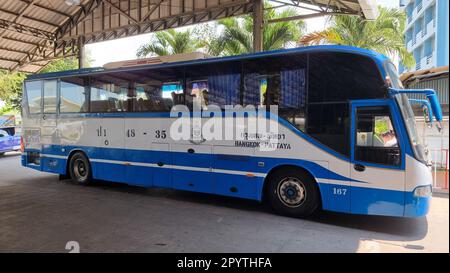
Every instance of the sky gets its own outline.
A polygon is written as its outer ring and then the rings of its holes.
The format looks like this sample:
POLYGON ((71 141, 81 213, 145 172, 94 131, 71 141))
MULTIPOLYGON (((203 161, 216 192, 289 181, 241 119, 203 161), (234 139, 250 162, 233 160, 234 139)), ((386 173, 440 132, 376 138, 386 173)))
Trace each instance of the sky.
MULTIPOLYGON (((144 34, 126 38, 86 45, 86 48, 89 53, 92 62, 91 66, 95 67, 102 66, 106 63, 116 61, 136 59, 136 52, 139 47, 150 40, 151 34, 144 34)), ((311 32, 323 30, 327 25, 327 20, 323 17, 322 17, 305 20, 307 27, 307 32, 311 32)), ((382 6, 392 8, 397 8, 399 5, 399 0, 377 0, 377 3, 382 6)))

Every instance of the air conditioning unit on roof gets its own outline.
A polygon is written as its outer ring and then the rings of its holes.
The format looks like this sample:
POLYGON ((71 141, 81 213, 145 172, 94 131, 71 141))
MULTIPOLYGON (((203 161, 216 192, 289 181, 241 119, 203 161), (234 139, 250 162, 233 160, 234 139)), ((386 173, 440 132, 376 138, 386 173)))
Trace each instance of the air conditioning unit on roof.
POLYGON ((192 60, 205 59, 211 56, 200 52, 193 52, 191 53, 185 53, 172 55, 152 57, 150 58, 145 58, 132 60, 128 60, 115 62, 110 62, 102 66, 106 69, 110 69, 130 67, 155 64, 168 63, 187 61, 192 60))

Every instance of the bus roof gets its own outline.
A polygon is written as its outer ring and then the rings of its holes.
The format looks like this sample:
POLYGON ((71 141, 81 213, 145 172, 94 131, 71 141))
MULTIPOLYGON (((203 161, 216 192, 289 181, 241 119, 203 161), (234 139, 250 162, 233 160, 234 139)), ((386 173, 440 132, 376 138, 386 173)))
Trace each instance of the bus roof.
POLYGON ((322 45, 318 46, 311 46, 288 49, 284 49, 245 54, 232 56, 218 57, 214 57, 203 59, 198 59, 186 61, 174 62, 127 67, 110 69, 106 69, 102 67, 87 68, 72 70, 28 75, 26 80, 33 80, 55 78, 74 76, 78 76, 94 74, 100 74, 112 72, 132 71, 155 68, 159 68, 189 65, 201 64, 218 62, 242 60, 263 57, 300 53, 325 52, 334 52, 351 53, 359 55, 363 55, 372 58, 379 66, 388 59, 385 55, 369 50, 351 46, 331 45, 322 45))

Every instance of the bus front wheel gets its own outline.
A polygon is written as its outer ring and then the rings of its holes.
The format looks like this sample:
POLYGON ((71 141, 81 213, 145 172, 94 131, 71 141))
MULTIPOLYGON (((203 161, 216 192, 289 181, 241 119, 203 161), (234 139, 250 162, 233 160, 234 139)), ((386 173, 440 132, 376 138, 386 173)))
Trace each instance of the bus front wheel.
POLYGON ((83 153, 79 152, 77 152, 71 157, 69 165, 69 170, 70 176, 72 180, 73 181, 80 184, 88 184, 91 182, 91 178, 92 176, 90 164, 88 159, 83 153))
POLYGON ((320 198, 317 185, 313 179, 308 176, 305 172, 294 168, 283 168, 275 171, 270 178, 268 188, 268 199, 273 209, 279 214, 294 217, 302 218, 307 217, 317 211, 320 206, 320 198))

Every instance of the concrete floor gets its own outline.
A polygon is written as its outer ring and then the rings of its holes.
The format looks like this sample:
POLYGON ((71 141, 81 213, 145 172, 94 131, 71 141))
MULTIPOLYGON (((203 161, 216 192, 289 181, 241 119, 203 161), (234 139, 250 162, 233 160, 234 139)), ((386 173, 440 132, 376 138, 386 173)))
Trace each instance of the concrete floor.
POLYGON ((20 158, 16 153, 0 158, 0 252, 67 252, 65 246, 68 241, 78 241, 81 252, 449 252, 449 204, 448 195, 435 196, 432 202, 430 214, 425 218, 413 219, 336 214, 324 212, 310 220, 293 219, 272 214, 270 210, 256 202, 210 195, 158 189, 146 189, 118 184, 101 183, 94 186, 80 186, 67 181, 59 181, 56 175, 37 172, 20 166, 20 158))

